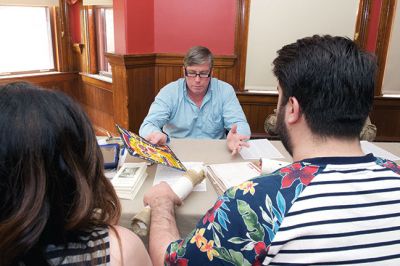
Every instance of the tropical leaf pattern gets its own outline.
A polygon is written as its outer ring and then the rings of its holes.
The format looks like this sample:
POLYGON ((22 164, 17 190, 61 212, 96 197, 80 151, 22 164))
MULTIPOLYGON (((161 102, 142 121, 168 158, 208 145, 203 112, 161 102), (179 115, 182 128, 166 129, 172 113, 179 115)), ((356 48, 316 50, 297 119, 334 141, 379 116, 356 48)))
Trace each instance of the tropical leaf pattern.
POLYGON ((232 265, 261 265, 268 252, 270 245, 279 229, 285 216, 294 202, 311 181, 322 169, 318 166, 302 162, 297 162, 280 169, 269 175, 258 177, 231 188, 218 198, 214 205, 198 223, 196 227, 185 239, 174 242, 169 245, 165 257, 165 265, 207 265, 211 264, 232 265))

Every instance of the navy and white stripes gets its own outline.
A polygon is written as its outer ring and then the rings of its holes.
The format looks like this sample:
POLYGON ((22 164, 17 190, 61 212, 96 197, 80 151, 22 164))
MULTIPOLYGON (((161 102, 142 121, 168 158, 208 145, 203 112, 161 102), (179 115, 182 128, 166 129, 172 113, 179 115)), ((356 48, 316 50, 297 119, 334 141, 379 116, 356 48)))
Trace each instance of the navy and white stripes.
POLYGON ((364 161, 355 161, 351 162, 345 158, 335 158, 329 161, 329 158, 313 159, 310 163, 317 165, 321 165, 323 169, 302 192, 290 208, 272 242, 263 264, 272 265, 400 265, 400 180, 399 169, 395 164, 393 169, 388 167, 387 161, 369 156, 364 157, 364 161))

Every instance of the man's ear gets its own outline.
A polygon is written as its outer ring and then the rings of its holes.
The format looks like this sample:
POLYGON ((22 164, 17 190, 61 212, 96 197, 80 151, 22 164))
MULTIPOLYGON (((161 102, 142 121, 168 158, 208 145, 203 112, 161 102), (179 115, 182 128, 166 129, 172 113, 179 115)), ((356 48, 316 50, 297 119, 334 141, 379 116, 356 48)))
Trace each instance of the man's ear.
POLYGON ((289 97, 288 102, 286 105, 286 108, 287 122, 291 124, 296 123, 301 117, 301 109, 299 103, 295 97, 289 97))

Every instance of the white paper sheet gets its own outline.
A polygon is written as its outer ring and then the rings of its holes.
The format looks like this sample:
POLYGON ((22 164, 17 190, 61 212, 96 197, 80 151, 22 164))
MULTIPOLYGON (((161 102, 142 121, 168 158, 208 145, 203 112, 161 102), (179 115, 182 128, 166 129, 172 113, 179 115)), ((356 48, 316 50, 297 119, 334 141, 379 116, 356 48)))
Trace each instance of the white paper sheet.
POLYGON ((250 140, 246 142, 250 144, 250 147, 243 147, 240 152, 241 157, 246 160, 251 160, 263 158, 271 159, 274 158, 284 158, 284 157, 272 144, 268 139, 256 139, 254 140, 250 140))
MULTIPOLYGON (((155 185, 163 181, 167 182, 171 187, 174 186, 183 175, 183 172, 176 169, 164 166, 159 164, 157 167, 153 185, 155 185)), ((200 169, 204 168, 204 163, 202 162, 182 162, 185 166, 188 169, 192 169, 196 171, 200 171, 200 169)), ((202 182, 193 188, 193 191, 206 191, 206 180, 203 180, 202 182)))
POLYGON ((366 141, 361 141, 361 147, 364 153, 368 154, 369 153, 373 153, 375 157, 379 157, 394 161, 399 160, 400 160, 400 157, 397 156, 377 146, 370 142, 366 141))
POLYGON ((213 164, 209 166, 218 178, 225 184, 226 188, 230 188, 230 187, 238 185, 254 177, 260 176, 261 174, 260 170, 253 164, 249 162, 239 162, 237 163, 213 164))

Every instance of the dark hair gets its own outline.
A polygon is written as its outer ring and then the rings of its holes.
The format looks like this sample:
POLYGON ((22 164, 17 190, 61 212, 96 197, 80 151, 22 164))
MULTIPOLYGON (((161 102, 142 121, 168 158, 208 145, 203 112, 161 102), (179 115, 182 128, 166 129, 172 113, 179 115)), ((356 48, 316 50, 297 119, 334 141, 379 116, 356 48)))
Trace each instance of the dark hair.
POLYGON ((117 196, 111 184, 104 175, 102 154, 96 140, 90 121, 80 107, 63 93, 42 89, 28 83, 18 82, 0 87, 0 203, 0 265, 17 264, 22 261, 27 265, 39 265, 46 264, 44 250, 48 244, 64 244, 79 236, 79 232, 97 226, 105 226, 115 224, 119 218, 121 209, 117 196))
POLYGON ((294 96, 298 100, 308 125, 313 133, 325 137, 333 136, 335 137, 350 138, 358 136, 372 106, 375 81, 376 63, 375 57, 370 54, 359 49, 355 43, 349 39, 342 37, 323 36, 313 35, 315 36, 300 39, 293 43, 285 46, 277 52, 278 56, 273 62, 273 71, 278 80, 283 92, 281 105, 285 105, 290 97, 294 96))
POLYGON ((191 48, 190 48, 188 52, 186 54, 184 58, 184 67, 208 63, 211 69, 213 66, 213 55, 209 49, 205 47, 201 46, 195 46, 191 48))

